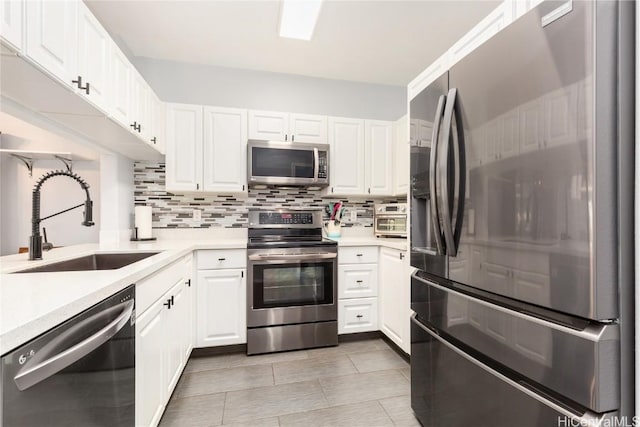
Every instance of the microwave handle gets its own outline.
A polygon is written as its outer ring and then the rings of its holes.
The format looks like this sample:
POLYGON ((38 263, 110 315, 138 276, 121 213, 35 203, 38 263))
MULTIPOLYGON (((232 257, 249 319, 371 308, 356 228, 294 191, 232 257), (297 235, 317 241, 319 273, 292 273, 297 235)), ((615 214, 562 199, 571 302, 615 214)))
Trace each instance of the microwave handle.
POLYGON ((313 151, 314 153, 314 182, 318 182, 319 178, 319 152, 317 147, 314 147, 313 151))

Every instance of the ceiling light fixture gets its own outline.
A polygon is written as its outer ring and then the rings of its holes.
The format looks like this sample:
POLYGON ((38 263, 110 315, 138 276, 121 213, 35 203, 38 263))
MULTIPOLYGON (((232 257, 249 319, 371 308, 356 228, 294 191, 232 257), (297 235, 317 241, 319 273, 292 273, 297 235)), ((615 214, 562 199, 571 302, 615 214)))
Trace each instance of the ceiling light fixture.
POLYGON ((281 37, 305 40, 310 40, 313 34, 322 4, 322 0, 281 0, 281 9, 279 34, 281 37))

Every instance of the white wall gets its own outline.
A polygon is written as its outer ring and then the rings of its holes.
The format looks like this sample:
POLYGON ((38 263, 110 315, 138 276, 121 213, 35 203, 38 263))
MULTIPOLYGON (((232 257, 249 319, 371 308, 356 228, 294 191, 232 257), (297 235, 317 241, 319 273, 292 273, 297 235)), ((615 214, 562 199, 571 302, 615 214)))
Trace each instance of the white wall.
POLYGON ((389 120, 395 120, 406 114, 406 88, 402 86, 393 86, 325 79, 278 73, 190 64, 140 57, 135 57, 132 62, 163 101, 265 110, 389 120))
MULTIPOLYGON (((30 177, 26 167, 16 159, 4 154, 0 157, 0 226, 1 230, 0 255, 16 254, 19 247, 28 247, 31 230, 32 189, 38 179, 50 170, 63 169, 63 164, 56 160, 39 160, 35 162, 32 177, 30 177)), ((46 228, 49 241, 56 246, 65 246, 84 243, 97 243, 99 238, 100 210, 100 174, 99 163, 95 161, 75 162, 72 169, 89 183, 91 197, 94 202, 94 221, 97 226, 89 227, 82 226, 83 208, 79 208, 44 221, 40 224, 46 228)), ((44 183, 41 190, 41 216, 44 217, 84 202, 85 193, 75 180, 63 176, 51 178, 44 183)))
POLYGON ((102 220, 100 226, 100 243, 114 243, 127 240, 131 237, 132 219, 134 204, 134 184, 133 161, 117 154, 102 154, 100 160, 101 175, 100 179, 102 191, 102 203, 100 212, 102 220))

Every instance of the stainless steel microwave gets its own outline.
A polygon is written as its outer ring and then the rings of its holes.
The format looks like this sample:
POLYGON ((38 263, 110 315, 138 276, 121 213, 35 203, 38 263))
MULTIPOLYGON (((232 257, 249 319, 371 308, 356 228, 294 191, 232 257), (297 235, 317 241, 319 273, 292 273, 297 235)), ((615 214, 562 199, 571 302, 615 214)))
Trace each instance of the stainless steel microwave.
POLYGON ((293 143, 274 141, 248 140, 248 182, 250 186, 258 184, 266 185, 301 186, 313 186, 324 187, 329 185, 329 144, 293 143))

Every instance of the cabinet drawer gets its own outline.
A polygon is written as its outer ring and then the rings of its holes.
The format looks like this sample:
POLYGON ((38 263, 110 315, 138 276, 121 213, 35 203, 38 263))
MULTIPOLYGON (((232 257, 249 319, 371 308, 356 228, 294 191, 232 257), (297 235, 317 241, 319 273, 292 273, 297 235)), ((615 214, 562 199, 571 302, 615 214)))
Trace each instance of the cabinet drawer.
POLYGON ((378 311, 378 305, 377 298, 357 298, 359 299, 339 300, 338 305, 338 334, 344 334, 378 330, 378 321, 377 317, 378 311))
POLYGON ((246 250, 242 249, 228 249, 226 250, 202 250, 197 252, 197 269, 201 270, 204 269, 214 269, 237 268, 246 268, 247 260, 246 250))
POLYGON ((184 257, 163 268, 157 272, 143 279, 136 284, 136 312, 141 314, 168 291, 179 281, 186 278, 185 274, 187 267, 187 263, 190 257, 184 257))
POLYGON ((338 264, 354 264, 377 263, 378 259, 378 247, 347 247, 338 249, 338 264))
POLYGON ((378 291, 377 264, 357 264, 353 265, 340 265, 338 268, 338 294, 340 299, 352 298, 371 297, 377 296, 378 291))

